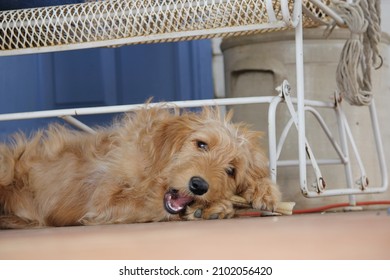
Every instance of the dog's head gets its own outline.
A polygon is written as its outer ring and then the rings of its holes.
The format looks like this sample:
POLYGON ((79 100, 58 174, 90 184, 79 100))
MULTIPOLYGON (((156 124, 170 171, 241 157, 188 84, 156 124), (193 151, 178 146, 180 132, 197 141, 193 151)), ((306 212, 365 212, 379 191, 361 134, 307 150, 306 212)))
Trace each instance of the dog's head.
POLYGON ((235 124, 231 123, 232 113, 228 113, 225 117, 221 117, 219 110, 215 108, 204 108, 201 113, 186 112, 179 114, 172 114, 159 120, 158 128, 153 137, 154 149, 154 164, 158 168, 153 172, 157 172, 167 180, 164 198, 165 209, 171 214, 177 214, 185 210, 188 205, 196 201, 206 205, 222 199, 228 199, 234 195, 240 195, 250 198, 263 179, 268 178, 268 162, 260 146, 260 140, 262 133, 253 131, 243 124, 235 124))

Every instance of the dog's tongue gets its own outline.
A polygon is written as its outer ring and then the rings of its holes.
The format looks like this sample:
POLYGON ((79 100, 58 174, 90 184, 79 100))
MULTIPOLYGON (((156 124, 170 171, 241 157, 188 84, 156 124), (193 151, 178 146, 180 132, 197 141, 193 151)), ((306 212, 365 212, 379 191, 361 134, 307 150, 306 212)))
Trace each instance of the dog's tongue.
POLYGON ((164 199, 164 204, 167 211, 171 214, 177 214, 186 208, 186 206, 190 204, 193 200, 193 197, 182 194, 181 194, 176 190, 170 190, 165 194, 164 199))

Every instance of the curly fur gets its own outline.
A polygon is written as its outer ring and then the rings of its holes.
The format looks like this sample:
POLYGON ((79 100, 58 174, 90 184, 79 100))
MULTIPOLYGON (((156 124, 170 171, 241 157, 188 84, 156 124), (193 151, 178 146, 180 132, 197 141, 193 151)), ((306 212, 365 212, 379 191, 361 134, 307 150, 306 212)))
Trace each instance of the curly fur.
POLYGON ((234 214, 234 208, 229 199, 232 195, 241 195, 256 208, 273 209, 279 200, 280 194, 277 188, 268 177, 268 163, 259 144, 261 134, 250 130, 243 124, 235 125, 231 123, 231 113, 222 119, 217 109, 203 109, 201 113, 183 112, 168 109, 163 106, 146 106, 134 113, 126 113, 107 128, 98 128, 94 134, 72 130, 57 124, 51 125, 46 131, 39 131, 28 140, 22 133, 14 136, 12 145, 0 144, 0 228, 20 228, 50 226, 84 225, 181 220, 216 217, 221 218, 231 218, 234 214), (178 214, 170 214, 164 206, 164 197, 171 188, 194 200, 178 214), (197 195, 189 190, 189 181, 195 176, 202 178, 209 186, 206 193, 197 195), (203 209, 200 216, 195 214, 197 209, 203 209))

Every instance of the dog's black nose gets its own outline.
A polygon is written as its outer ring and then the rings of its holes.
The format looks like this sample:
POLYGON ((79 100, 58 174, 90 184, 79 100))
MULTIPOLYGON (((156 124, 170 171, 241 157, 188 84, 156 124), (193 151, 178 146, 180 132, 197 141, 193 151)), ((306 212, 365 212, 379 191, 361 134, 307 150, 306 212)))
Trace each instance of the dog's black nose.
POLYGON ((205 194, 208 190, 209 185, 208 184, 204 179, 200 177, 195 176, 190 179, 189 186, 190 191, 196 195, 201 195, 205 194))

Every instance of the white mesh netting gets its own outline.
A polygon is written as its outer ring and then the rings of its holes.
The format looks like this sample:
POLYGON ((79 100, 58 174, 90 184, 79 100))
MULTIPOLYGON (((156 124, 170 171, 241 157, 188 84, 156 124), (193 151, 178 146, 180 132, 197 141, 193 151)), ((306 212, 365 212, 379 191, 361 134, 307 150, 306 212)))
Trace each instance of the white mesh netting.
MULTIPOLYGON (((79 44, 102 41, 113 45, 121 43, 113 41, 125 38, 124 43, 151 42, 207 38, 218 36, 238 35, 268 31, 269 21, 265 0, 112 0, 110 1, 99 1, 80 4, 7 11, 0 11, 0 51, 59 46, 79 44), (253 28, 239 28, 251 26, 253 28)), ((283 21, 280 0, 273 0, 272 5, 277 20, 283 21)), ((316 16, 325 17, 324 13, 320 12, 306 0, 303 5, 316 16)), ((312 17, 305 17, 304 26, 319 25, 312 17)), ((294 1, 290 0, 288 8, 293 15, 294 1)))

